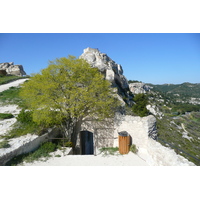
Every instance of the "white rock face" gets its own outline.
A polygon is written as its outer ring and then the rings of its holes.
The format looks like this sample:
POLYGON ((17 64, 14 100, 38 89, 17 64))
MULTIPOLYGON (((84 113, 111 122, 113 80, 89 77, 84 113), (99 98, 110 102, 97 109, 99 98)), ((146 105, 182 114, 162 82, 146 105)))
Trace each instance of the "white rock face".
MULTIPOLYGON (((6 134, 7 132, 8 134, 8 131, 12 129, 12 125, 17 121, 16 118, 12 118, 10 119, 0 120, 0 136, 2 136, 6 134)), ((6 105, 4 106, 0 105, 0 113, 5 113, 10 114, 8 113, 15 115, 13 116, 17 116, 19 114, 20 110, 17 105, 6 105)))
POLYGON ((155 140, 151 139, 148 135, 156 135, 156 120, 154 116, 149 116, 141 118, 142 117, 126 116, 119 115, 116 120, 115 129, 115 137, 114 146, 118 146, 118 132, 125 131, 129 133, 132 139, 132 144, 136 145, 138 149, 138 155, 148 163, 149 165, 154 166, 194 166, 194 164, 188 161, 188 160, 181 156, 175 153, 175 151, 169 148, 163 146, 155 140))
POLYGON ((175 153, 175 151, 169 148, 163 146, 159 143, 154 140, 150 139, 149 138, 147 145, 148 143, 146 150, 147 150, 146 155, 143 154, 144 157, 143 157, 147 162, 149 165, 154 166, 195 166, 195 164, 194 164, 183 157, 175 153))
POLYGON ((149 137, 151 137, 156 138, 157 134, 156 125, 156 119, 155 117, 151 115, 146 117, 138 117, 127 115, 120 115, 120 114, 116 116, 115 123, 115 127, 114 138, 116 138, 115 142, 114 140, 114 145, 118 146, 118 134, 119 132, 124 131, 128 132, 132 138, 132 143, 142 148, 146 148, 149 137))
POLYGON ((84 59, 93 67, 94 67, 98 68, 101 73, 105 76, 106 80, 110 81, 113 87, 116 87, 118 90, 118 94, 122 97, 126 97, 126 99, 129 99, 129 96, 127 92, 129 89, 129 87, 128 82, 126 78, 123 74, 123 71, 122 66, 116 63, 104 53, 102 53, 97 49, 89 48, 84 49, 83 54, 79 57, 84 59))
POLYGON ((159 108, 154 105, 147 105, 146 107, 153 115, 157 116, 161 119, 163 117, 163 113, 159 111, 161 110, 157 109, 159 108))
POLYGON ((14 62, 9 62, 11 63, 5 62, 7 63, 0 63, 0 70, 6 70, 7 74, 15 75, 17 76, 21 76, 26 75, 26 72, 24 70, 22 65, 14 65, 14 62))
POLYGON ((138 82, 136 83, 130 83, 129 85, 130 91, 134 94, 147 93, 150 89, 151 88, 143 83, 138 82))

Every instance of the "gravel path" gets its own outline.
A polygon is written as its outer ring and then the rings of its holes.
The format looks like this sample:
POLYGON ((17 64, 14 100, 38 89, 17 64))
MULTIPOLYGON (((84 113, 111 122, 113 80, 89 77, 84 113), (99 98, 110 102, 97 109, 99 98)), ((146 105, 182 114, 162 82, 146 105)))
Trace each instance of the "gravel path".
POLYGON ((29 79, 20 79, 6 84, 0 85, 0 92, 4 92, 2 91, 9 89, 11 87, 16 87, 23 83, 27 80, 29 79))
POLYGON ((63 155, 63 153, 59 151, 55 153, 53 157, 52 157, 46 161, 36 161, 33 163, 26 163, 22 165, 27 166, 148 166, 148 163, 137 155, 131 152, 128 153, 130 154, 122 155, 103 155, 101 154, 96 156, 92 155, 63 155), (55 155, 59 155, 62 157, 55 157, 55 155))

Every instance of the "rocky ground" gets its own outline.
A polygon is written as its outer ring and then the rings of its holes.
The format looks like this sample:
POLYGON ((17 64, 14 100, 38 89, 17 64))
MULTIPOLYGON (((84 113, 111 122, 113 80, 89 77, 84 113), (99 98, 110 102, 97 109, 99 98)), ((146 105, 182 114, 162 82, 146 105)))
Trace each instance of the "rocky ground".
POLYGON ((41 161, 36 161, 33 163, 24 163, 21 165, 26 166, 146 166, 150 165, 147 162, 137 155, 131 152, 128 153, 130 154, 122 155, 118 154, 114 155, 107 155, 101 154, 94 156, 96 155, 67 155, 60 150, 58 150, 52 154, 52 157, 47 160, 41 161))

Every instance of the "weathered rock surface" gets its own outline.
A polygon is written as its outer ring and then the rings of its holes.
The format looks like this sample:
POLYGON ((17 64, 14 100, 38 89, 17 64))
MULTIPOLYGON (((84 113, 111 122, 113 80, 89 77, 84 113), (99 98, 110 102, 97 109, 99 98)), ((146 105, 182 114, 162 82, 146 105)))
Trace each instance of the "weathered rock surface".
POLYGON ((129 103, 129 93, 128 95, 129 87, 128 82, 126 78, 123 74, 123 71, 122 66, 116 63, 109 57, 105 53, 101 53, 98 49, 89 48, 89 47, 85 49, 82 55, 79 57, 84 59, 93 67, 95 67, 99 69, 101 73, 105 76, 106 80, 110 81, 112 85, 112 87, 116 87, 118 91, 117 91, 120 96, 124 99, 126 99, 127 103, 129 103))
POLYGON ((164 115, 163 114, 156 105, 147 105, 146 108, 154 115, 160 118, 161 119, 164 115))
POLYGON ((181 156, 175 153, 175 151, 169 148, 162 146, 158 141, 154 140, 157 136, 156 123, 156 119, 154 116, 150 115, 146 117, 140 117, 125 115, 120 115, 116 116, 115 122, 114 139, 114 145, 112 146, 118 146, 119 144, 118 137, 118 133, 122 131, 126 131, 131 137, 132 144, 136 145, 138 149, 138 151, 137 155, 141 158, 145 160, 149 165, 154 166, 194 166, 194 164, 188 161, 188 160, 181 156))
POLYGON ((115 126, 114 137, 116 138, 114 147, 115 146, 118 146, 118 133, 122 131, 125 131, 129 133, 132 139, 132 143, 141 148, 145 148, 147 147, 147 143, 149 138, 156 139, 157 136, 156 119, 155 117, 151 115, 146 117, 143 117, 117 114, 115 120, 115 126))
POLYGON ((150 87, 144 83, 138 82, 134 83, 130 83, 129 86, 130 90, 133 94, 148 93, 146 92, 150 91, 150 87))
POLYGON ((7 62, 5 63, 0 63, 0 70, 6 70, 6 73, 11 75, 22 76, 26 75, 26 72, 24 70, 22 65, 14 65, 14 62, 7 62))

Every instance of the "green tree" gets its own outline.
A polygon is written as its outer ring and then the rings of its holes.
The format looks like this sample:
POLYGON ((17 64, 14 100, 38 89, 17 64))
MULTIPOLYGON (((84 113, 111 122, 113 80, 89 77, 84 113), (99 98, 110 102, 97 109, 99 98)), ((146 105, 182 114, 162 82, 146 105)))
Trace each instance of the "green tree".
POLYGON ((148 102, 147 96, 144 94, 136 94, 133 99, 133 100, 135 103, 132 108, 133 112, 141 117, 147 116, 149 112, 146 107, 146 106, 148 102))
POLYGON ((56 126, 54 125, 64 127, 73 144, 73 148, 75 148, 78 133, 80 132, 81 125, 86 117, 94 117, 99 120, 104 119, 108 117, 112 117, 118 104, 118 100, 115 98, 109 83, 99 71, 97 68, 92 68, 84 59, 77 59, 70 55, 67 59, 65 57, 51 61, 50 60, 48 67, 42 70, 41 73, 33 75, 28 82, 23 85, 20 95, 25 102, 28 108, 32 113, 33 121, 45 127, 56 126))

